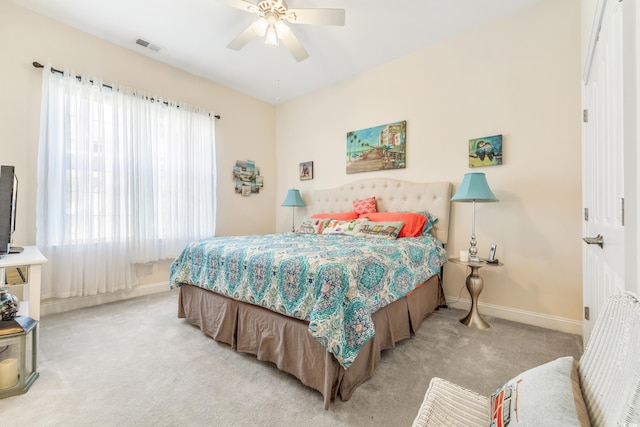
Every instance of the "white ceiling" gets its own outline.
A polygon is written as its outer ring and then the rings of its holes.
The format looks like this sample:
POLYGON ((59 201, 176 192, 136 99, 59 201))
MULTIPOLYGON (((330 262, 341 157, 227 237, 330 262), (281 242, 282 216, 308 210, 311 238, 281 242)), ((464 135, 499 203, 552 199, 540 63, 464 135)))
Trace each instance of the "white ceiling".
MULTIPOLYGON (((376 66, 456 34, 487 23, 536 3, 541 0, 287 0, 289 8, 340 8, 346 10, 345 27, 290 24, 292 29, 311 57, 297 63, 285 48, 266 45, 257 37, 239 51, 229 50, 226 45, 257 18, 253 15, 230 6, 222 0, 9 0, 14 3, 116 44, 275 105, 341 81, 376 66), (136 38, 142 38, 162 48, 158 53, 135 44, 136 38)), ((66 64, 51 64, 62 67, 66 64)))

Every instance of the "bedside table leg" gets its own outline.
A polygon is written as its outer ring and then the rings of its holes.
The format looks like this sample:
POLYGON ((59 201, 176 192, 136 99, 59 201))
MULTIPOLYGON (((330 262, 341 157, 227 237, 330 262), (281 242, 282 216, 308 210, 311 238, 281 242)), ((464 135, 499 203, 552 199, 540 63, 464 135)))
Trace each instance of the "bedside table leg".
POLYGON ((479 268, 471 266, 472 270, 466 280, 466 286, 471 297, 471 308, 468 314, 459 321, 467 326, 485 330, 491 326, 481 318, 477 305, 479 296, 483 289, 483 280, 478 273, 479 268))

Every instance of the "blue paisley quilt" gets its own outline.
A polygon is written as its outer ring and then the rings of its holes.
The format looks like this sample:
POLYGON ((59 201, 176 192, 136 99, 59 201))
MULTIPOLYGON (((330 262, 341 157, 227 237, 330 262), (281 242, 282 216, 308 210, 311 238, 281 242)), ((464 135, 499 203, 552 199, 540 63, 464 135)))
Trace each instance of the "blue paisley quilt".
POLYGON ((441 243, 431 235, 393 240, 367 239, 342 235, 323 235, 288 233, 270 234, 272 235, 220 237, 193 242, 186 247, 171 265, 170 285, 191 284, 292 317, 309 322, 308 331, 327 348, 344 368, 349 367, 360 349, 375 333, 371 314, 394 301, 401 298, 439 271, 446 260, 446 253, 441 243))

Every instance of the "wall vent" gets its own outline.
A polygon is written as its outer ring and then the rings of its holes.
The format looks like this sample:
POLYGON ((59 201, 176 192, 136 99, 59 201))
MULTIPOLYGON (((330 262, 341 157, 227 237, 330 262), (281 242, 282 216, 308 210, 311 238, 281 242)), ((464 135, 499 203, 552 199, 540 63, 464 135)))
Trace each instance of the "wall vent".
POLYGON ((161 47, 141 38, 136 38, 135 43, 141 46, 152 50, 156 52, 158 52, 162 49, 161 47))

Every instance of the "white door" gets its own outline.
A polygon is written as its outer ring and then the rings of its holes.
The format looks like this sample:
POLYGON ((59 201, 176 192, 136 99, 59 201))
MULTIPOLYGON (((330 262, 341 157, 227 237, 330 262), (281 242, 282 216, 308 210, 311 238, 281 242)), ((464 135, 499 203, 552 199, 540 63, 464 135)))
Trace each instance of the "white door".
POLYGON ((585 114, 583 125, 583 206, 584 210, 583 235, 585 239, 583 246, 583 303, 585 307, 583 326, 583 341, 587 342, 594 322, 597 318, 607 297, 611 294, 625 289, 625 266, 624 187, 625 117, 625 78, 624 67, 626 58, 624 20, 625 4, 630 1, 607 0, 600 2, 599 15, 601 19, 598 33, 592 34, 587 64, 585 68, 583 95, 585 114))

